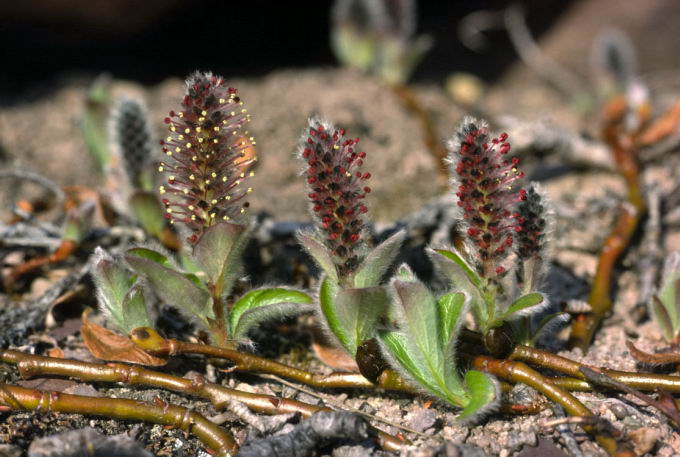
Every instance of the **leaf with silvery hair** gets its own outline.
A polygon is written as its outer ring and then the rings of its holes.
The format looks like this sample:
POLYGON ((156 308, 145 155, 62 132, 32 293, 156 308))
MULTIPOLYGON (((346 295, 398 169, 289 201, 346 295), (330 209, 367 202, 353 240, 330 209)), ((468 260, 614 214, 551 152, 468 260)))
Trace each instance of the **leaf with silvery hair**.
POLYGON ((354 287, 358 288, 375 286, 379 285, 381 280, 385 275, 387 271, 398 255, 405 236, 405 231, 401 230, 390 237, 370 251, 366 256, 358 268, 354 275, 354 287))
POLYGON ((164 265, 166 258, 161 254, 151 250, 138 248, 129 250, 124 259, 137 273, 146 277, 160 299, 186 313, 206 327, 210 324, 208 319, 214 317, 209 293, 197 285, 181 273, 164 265))

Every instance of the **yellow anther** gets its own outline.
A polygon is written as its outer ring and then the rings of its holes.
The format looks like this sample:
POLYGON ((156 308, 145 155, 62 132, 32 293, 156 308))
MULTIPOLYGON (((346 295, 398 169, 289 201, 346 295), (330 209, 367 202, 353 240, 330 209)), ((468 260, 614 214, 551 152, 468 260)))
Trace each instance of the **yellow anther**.
POLYGON ((228 195, 223 198, 227 201, 231 200, 232 197, 228 195))
POLYGON ((172 151, 168 151, 170 150, 166 151, 166 155, 171 156, 172 156, 173 152, 172 154, 172 151))
POLYGON ((192 215, 191 218, 192 221, 195 221, 196 219, 196 215, 192 215))
POLYGON ((243 209, 242 207, 240 210, 240 213, 244 213, 245 211, 244 207, 243 209))
POLYGON ((183 118, 184 116, 184 112, 180 111, 178 114, 178 117, 183 118))
POLYGON ((200 133, 202 129, 200 128, 202 127, 196 127, 196 129, 195 129, 197 133, 200 133))
POLYGON ((216 137, 214 140, 213 138, 213 143, 217 144, 219 141, 216 137))
POLYGON ((231 116, 235 116, 236 113, 233 111, 231 112, 230 113, 231 116))
POLYGON ((168 179, 171 181, 175 179, 175 176, 174 175, 170 175, 168 179))
POLYGON ((174 220, 171 219, 170 222, 170 224, 174 224, 174 220))
POLYGON ((184 139, 184 135, 181 135, 181 133, 178 137, 179 140, 183 140, 184 139))
POLYGON ((193 205, 189 205, 187 208, 191 211, 195 210, 194 209, 194 206, 193 205))
POLYGON ((159 193, 161 194, 165 194, 166 192, 166 190, 164 186, 160 186, 159 189, 159 193))
POLYGON ((207 111, 203 110, 201 113, 202 116, 206 116, 207 115, 207 111))
POLYGON ((168 213, 172 213, 172 209, 171 208, 167 208, 166 211, 168 213))
POLYGON ((190 128, 186 128, 184 131, 184 133, 189 134, 190 132, 190 128))
POLYGON ((211 175, 214 179, 215 178, 217 177, 217 174, 214 172, 212 172, 211 175))
POLYGON ((172 141, 173 138, 170 136, 169 135, 166 139, 167 143, 168 142, 172 141))
POLYGON ((211 199, 211 204, 213 204, 213 205, 218 203, 218 200, 214 199, 212 201, 211 199))
POLYGON ((164 167, 163 166, 159 166, 158 169, 159 172, 163 172, 164 171, 164 167))
POLYGON ((189 177, 190 180, 194 180, 195 178, 194 174, 191 174, 189 177))
POLYGON ((185 188, 184 187, 183 192, 185 195, 189 193, 189 190, 185 188))
POLYGON ((179 153, 181 150, 181 148, 180 147, 176 147, 175 149, 176 150, 174 151, 179 153))
POLYGON ((351 177, 352 175, 352 173, 348 172, 346 172, 346 177, 351 177))
POLYGON ((220 129, 220 127, 218 126, 214 126, 213 130, 215 131, 219 131, 220 129))
POLYGON ((211 218, 215 218, 216 214, 217 213, 211 213, 210 216, 211 218))
POLYGON ((175 126, 170 126, 169 130, 172 132, 175 132, 176 130, 175 126))
POLYGON ((226 103, 226 100, 222 98, 220 98, 219 101, 220 104, 222 104, 226 103))
POLYGON ((197 161, 198 157, 195 155, 193 156, 192 157, 192 161, 197 161))
POLYGON ((189 142, 187 143, 186 144, 186 148, 191 148, 192 146, 193 145, 189 142))
POLYGON ((255 176, 255 172, 254 171, 250 171, 249 176, 251 177, 255 176))
POLYGON ((202 138, 198 138, 198 142, 200 143, 203 143, 204 141, 204 139, 202 138))
POLYGON ((240 178, 244 178, 245 176, 245 172, 242 172, 239 176, 240 178))
POLYGON ((247 190, 247 193, 251 193, 253 190, 252 186, 251 188, 250 186, 247 190))
POLYGON ((199 117, 198 120, 198 122, 203 122, 205 121, 205 117, 199 117))
POLYGON ((223 220, 228 221, 229 219, 229 217, 227 216, 223 216, 223 220))
POLYGON ((243 109, 242 108, 241 113, 247 113, 247 109, 243 109))
POLYGON ((228 179, 227 176, 224 176, 222 179, 223 182, 227 182, 228 179))
POLYGON ((336 150, 340 149, 340 148, 337 144, 332 147, 336 150))
POLYGON ((206 179, 205 182, 206 185, 209 185, 211 181, 208 179, 206 179))

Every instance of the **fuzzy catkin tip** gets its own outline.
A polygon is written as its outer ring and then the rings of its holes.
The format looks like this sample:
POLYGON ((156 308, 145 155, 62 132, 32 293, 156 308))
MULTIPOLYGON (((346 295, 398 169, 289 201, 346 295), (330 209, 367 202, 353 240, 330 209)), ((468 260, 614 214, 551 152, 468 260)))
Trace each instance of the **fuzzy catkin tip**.
POLYGON ((252 189, 243 187, 243 181, 254 174, 247 171, 256 158, 247 155, 255 140, 242 127, 250 121, 250 117, 235 89, 227 86, 222 78, 209 73, 196 72, 188 78, 186 92, 179 111, 171 111, 165 119, 169 134, 161 143, 167 161, 160 162, 159 171, 168 173, 167 183, 160 188, 166 210, 166 217, 172 222, 182 222, 192 233, 187 241, 195 243, 204 229, 219 221, 230 221, 244 213, 249 204, 244 198, 252 189))
POLYGON ((454 189, 458 198, 457 204, 462 210, 467 237, 476 255, 477 269, 482 276, 491 279, 504 276, 506 269, 502 264, 514 242, 515 234, 522 230, 516 210, 517 203, 526 199, 526 191, 517 188, 515 182, 525 175, 518 169, 519 159, 507 157, 511 147, 508 141, 508 135, 504 133, 493 139, 485 123, 471 118, 466 118, 448 145, 450 151, 449 162, 452 167, 454 189))
POLYGON ((334 261, 342 275, 354 270, 360 261, 360 252, 363 248, 363 232, 366 224, 365 215, 368 209, 363 200, 371 190, 365 183, 371 177, 370 173, 360 171, 367 153, 357 150, 358 139, 345 138, 345 130, 337 129, 330 123, 316 117, 309 120, 309 126, 301 138, 297 155, 307 164, 304 173, 309 190, 308 197, 311 203, 311 211, 316 222, 317 230, 323 237, 323 241, 332 253, 334 261))
POLYGON ((112 149, 120 155, 128 178, 133 187, 141 187, 141 173, 151 158, 153 149, 153 137, 146 107, 138 100, 123 96, 116 103, 111 110, 108 127, 112 149))

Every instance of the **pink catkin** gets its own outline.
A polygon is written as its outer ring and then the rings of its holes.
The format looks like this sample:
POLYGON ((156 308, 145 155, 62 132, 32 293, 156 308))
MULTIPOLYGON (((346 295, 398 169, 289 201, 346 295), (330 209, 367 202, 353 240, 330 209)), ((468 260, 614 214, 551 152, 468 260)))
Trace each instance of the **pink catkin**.
POLYGON ((465 120, 449 145, 451 150, 451 162, 454 166, 457 186, 455 190, 467 229, 466 234, 474 249, 478 261, 477 268, 480 274, 489 279, 506 274, 506 269, 502 264, 513 245, 515 234, 522 230, 519 215, 516 211, 517 202, 526 199, 526 191, 522 189, 517 190, 514 182, 525 175, 517 169, 518 159, 506 157, 511 149, 505 133, 496 138, 491 138, 487 127, 472 120, 465 120))
POLYGON ((306 162, 305 176, 309 189, 308 197, 311 203, 312 214, 316 222, 317 230, 323 237, 324 243, 333 254, 334 260, 341 274, 347 274, 354 270, 360 261, 359 249, 363 242, 363 232, 366 224, 365 215, 368 209, 363 200, 371 190, 366 184, 371 174, 360 171, 367 153, 357 150, 358 139, 345 138, 345 130, 337 129, 331 124, 315 118, 310 120, 308 129, 300 142, 299 157, 306 162))

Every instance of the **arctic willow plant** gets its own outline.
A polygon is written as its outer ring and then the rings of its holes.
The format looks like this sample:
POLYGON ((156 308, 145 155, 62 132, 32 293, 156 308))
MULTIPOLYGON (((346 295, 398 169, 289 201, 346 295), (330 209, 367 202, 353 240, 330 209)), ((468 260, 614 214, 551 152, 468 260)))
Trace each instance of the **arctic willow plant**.
MULTIPOLYGON (((296 290, 281 288, 251 290, 228 307, 233 286, 242 269, 241 255, 248 240, 248 226, 238 220, 248 206, 244 198, 251 188, 243 189, 247 167, 256 159, 246 157, 244 150, 252 143, 241 130, 250 117, 234 89, 227 86, 221 77, 198 72, 188 77, 186 94, 178 112, 172 111, 165 120, 170 135, 160 142, 168 159, 160 163, 159 172, 168 172, 167 183, 160 188, 167 217, 171 222, 184 226, 191 251, 184 262, 189 271, 182 271, 168 256, 153 250, 139 247, 128 250, 124 257, 127 263, 140 277, 144 277, 161 300, 176 306, 209 333, 213 344, 224 347, 233 346, 234 341, 244 340, 249 329, 266 319, 298 313, 313 300, 308 295, 296 290)), ((96 259, 95 271, 102 305, 121 330, 129 334, 136 327, 149 326, 148 318, 142 310, 145 306, 137 280, 100 253, 96 259)))
POLYGON ((436 300, 424 285, 420 283, 404 264, 399 271, 399 279, 394 279, 389 287, 382 285, 388 270, 398 255, 404 236, 404 232, 398 232, 373 249, 367 247, 365 232, 367 207, 363 200, 370 190, 366 183, 371 174, 361 171, 366 154, 357 149, 358 139, 345 138, 345 131, 319 118, 312 118, 300 141, 298 154, 306 164, 305 175, 308 185, 312 213, 316 223, 313 231, 297 233, 299 241, 323 271, 319 294, 321 320, 343 348, 355 358, 362 374, 375 382, 384 367, 380 361, 382 352, 393 367, 413 383, 445 401, 464 409, 461 418, 470 419, 498 399, 496 384, 482 372, 468 371, 463 379, 459 374, 454 355, 456 337, 466 306, 466 294, 453 292, 436 300))
MULTIPOLYGON (((389 300, 387 290, 380 284, 388 269, 397 256, 404 237, 403 231, 397 233, 373 249, 369 249, 366 240, 366 214, 369 210, 363 200, 371 190, 366 184, 370 177, 370 173, 361 171, 367 153, 357 150, 358 139, 345 138, 345 130, 336 128, 330 123, 315 117, 309 120, 309 126, 304 132, 299 143, 298 156, 306 164, 304 174, 309 190, 308 196, 315 225, 315 230, 298 233, 298 240, 323 271, 319 294, 321 319, 345 350, 356 359, 362 345, 370 343, 376 335, 376 327, 386 314, 389 300)), ((358 362, 362 373, 367 373, 358 362)))
POLYGON ((650 310, 665 339, 674 346, 680 345, 680 252, 674 251, 669 254, 665 260, 661 284, 659 290, 652 298, 650 305, 650 310))
POLYGON ((532 314, 548 305, 546 297, 535 289, 539 285, 547 260, 546 230, 549 217, 545 197, 533 183, 528 190, 518 188, 516 182, 524 176, 518 169, 518 158, 508 158, 510 148, 507 133, 493 139, 485 123, 467 117, 448 144, 453 177, 452 182, 463 215, 461 223, 465 241, 451 250, 434 250, 431 258, 457 288, 469 295, 471 306, 478 328, 485 336, 488 349, 497 354, 512 348, 506 339, 515 337, 499 330, 505 323, 532 314))

